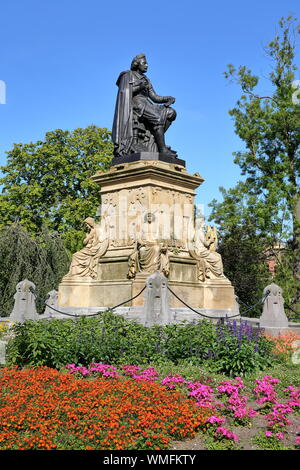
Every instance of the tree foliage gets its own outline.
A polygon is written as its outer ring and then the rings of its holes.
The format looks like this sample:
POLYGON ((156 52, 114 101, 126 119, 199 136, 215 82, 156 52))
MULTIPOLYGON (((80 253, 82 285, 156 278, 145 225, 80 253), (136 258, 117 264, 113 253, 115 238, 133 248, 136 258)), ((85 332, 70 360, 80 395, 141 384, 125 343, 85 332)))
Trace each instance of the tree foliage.
MULTIPOLYGON (((283 287, 286 300, 296 306, 300 301, 300 205, 300 104, 294 99, 296 71, 295 57, 296 49, 295 40, 300 30, 295 26, 296 20, 291 17, 280 19, 278 35, 264 48, 267 56, 271 61, 272 67, 266 82, 243 65, 236 69, 233 65, 229 65, 224 77, 239 85, 242 93, 234 108, 229 111, 234 121, 235 131, 244 144, 244 149, 234 153, 234 162, 240 166, 243 179, 233 188, 227 191, 222 187, 223 200, 220 204, 215 200, 211 202, 212 212, 211 218, 220 226, 221 240, 223 246, 231 243, 235 251, 241 250, 243 242, 248 246, 248 263, 243 266, 236 266, 236 270, 252 271, 256 286, 262 283, 265 274, 257 270, 257 257, 251 254, 257 252, 257 247, 263 253, 267 249, 278 255, 278 247, 284 246, 283 256, 278 256, 275 281, 283 287), (265 87, 269 89, 268 94, 261 92, 265 87)), ((226 270, 227 260, 225 256, 224 262, 226 270)))
POLYGON ((0 229, 0 253, 1 265, 0 288, 0 316, 6 316, 11 313, 13 306, 17 283, 27 278, 36 285, 37 307, 39 313, 43 313, 48 292, 57 288, 61 279, 67 272, 70 260, 62 240, 58 234, 54 232, 50 232, 45 228, 36 233, 34 240, 30 235, 19 223, 15 223, 0 229))
POLYGON ((76 129, 72 132, 59 129, 46 133, 44 140, 26 144, 15 144, 12 150, 7 153, 7 164, 1 167, 3 176, 0 180, 3 189, 0 198, 0 227, 17 221, 32 234, 40 231, 43 226, 62 235, 68 249, 72 252, 76 250, 81 242, 83 236, 82 223, 87 216, 95 216, 100 202, 98 187, 90 177, 98 171, 104 171, 109 168, 112 156, 112 143, 109 131, 92 125, 84 129, 80 128, 76 129))

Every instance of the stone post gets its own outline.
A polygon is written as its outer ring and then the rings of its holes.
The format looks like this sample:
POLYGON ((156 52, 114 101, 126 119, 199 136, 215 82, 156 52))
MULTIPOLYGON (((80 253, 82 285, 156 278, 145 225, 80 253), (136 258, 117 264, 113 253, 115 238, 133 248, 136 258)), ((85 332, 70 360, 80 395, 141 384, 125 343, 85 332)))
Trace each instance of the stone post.
POLYGON ((58 308, 58 291, 56 290, 52 290, 47 294, 46 307, 43 315, 51 318, 51 317, 57 312, 50 307, 52 307, 57 310, 58 308))
POLYGON ((169 303, 168 288, 167 290, 168 284, 167 278, 163 274, 159 272, 155 272, 147 278, 146 283, 145 297, 145 301, 143 311, 144 315, 143 316, 146 326, 151 326, 155 324, 164 325, 171 323, 171 315, 169 303))
POLYGON ((20 322, 22 323, 26 320, 38 320, 39 317, 36 309, 35 298, 35 284, 27 279, 25 279, 17 284, 16 289, 16 293, 14 296, 15 301, 14 306, 9 318, 10 323, 16 323, 20 322))
POLYGON ((289 326, 287 317, 284 310, 284 300, 282 296, 282 291, 280 287, 273 282, 264 289, 264 296, 266 296, 263 307, 263 311, 260 320, 260 327, 265 329, 265 332, 274 336, 276 336, 287 331, 289 326))

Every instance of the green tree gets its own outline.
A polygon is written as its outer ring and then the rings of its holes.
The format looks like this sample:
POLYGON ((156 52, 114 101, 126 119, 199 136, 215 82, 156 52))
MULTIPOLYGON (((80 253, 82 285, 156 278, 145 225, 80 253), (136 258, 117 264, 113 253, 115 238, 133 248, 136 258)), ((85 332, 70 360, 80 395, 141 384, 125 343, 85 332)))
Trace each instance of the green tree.
POLYGON ((7 164, 1 167, 3 176, 0 180, 0 184, 3 188, 0 197, 0 228, 17 220, 32 234, 39 232, 43 226, 62 235, 67 247, 72 253, 79 247, 83 237, 82 222, 88 216, 95 217, 97 209, 100 203, 99 188, 90 177, 98 171, 104 171, 108 169, 111 161, 113 148, 109 131, 92 125, 84 129, 78 128, 72 132, 59 129, 46 133, 44 140, 26 144, 15 144, 12 150, 7 153, 7 164))
POLYGON ((220 228, 218 250, 223 259, 225 275, 229 278, 235 287, 235 292, 239 299, 241 312, 247 316, 260 316, 262 306, 259 301, 263 290, 270 280, 270 274, 266 262, 265 252, 271 242, 270 237, 266 237, 264 233, 259 233, 257 229, 257 222, 255 210, 251 210, 251 199, 242 189, 240 185, 228 191, 222 190, 224 198, 222 205, 213 201, 215 208, 214 216, 215 222, 220 228), (249 306, 257 306, 249 311, 249 306))
POLYGON ((31 237, 29 233, 18 223, 14 223, 0 229, 0 253, 1 265, 0 288, 0 316, 6 316, 11 313, 13 306, 17 283, 27 278, 36 285, 37 307, 39 313, 43 313, 48 292, 58 288, 59 283, 68 270, 70 259, 60 235, 54 232, 50 232, 45 228, 35 233, 35 238, 31 237))
MULTIPOLYGON (((231 64, 225 74, 226 78, 234 82, 240 86, 242 94, 235 107, 229 111, 234 121, 235 131, 244 143, 244 149, 234 153, 234 162, 239 165, 244 179, 228 192, 222 187, 223 200, 220 204, 215 200, 211 202, 212 212, 211 217, 220 227, 222 244, 235 240, 236 249, 247 240, 249 251, 249 263, 242 268, 247 271, 254 267, 251 258, 251 251, 258 245, 261 250, 268 248, 278 253, 277 246, 284 246, 284 254, 278 258, 278 267, 275 279, 284 288, 285 298, 296 307, 300 302, 300 193, 299 188, 300 166, 300 107, 299 100, 295 98, 295 85, 296 73, 295 56, 296 50, 295 39, 300 31, 293 17, 280 19, 278 35, 264 48, 267 55, 271 60, 272 67, 267 80, 254 75, 247 67, 241 66, 237 69, 231 64), (259 92, 267 87, 271 91, 267 94, 259 92), (235 236, 238 232, 240 240, 235 236)), ((260 276, 257 272, 253 276, 259 281, 260 276)))

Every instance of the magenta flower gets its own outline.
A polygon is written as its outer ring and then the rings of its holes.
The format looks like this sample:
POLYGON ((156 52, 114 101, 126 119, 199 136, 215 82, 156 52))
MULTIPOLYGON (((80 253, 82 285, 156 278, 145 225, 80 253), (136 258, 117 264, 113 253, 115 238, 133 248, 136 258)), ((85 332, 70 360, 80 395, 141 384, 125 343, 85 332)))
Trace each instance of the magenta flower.
POLYGON ((169 389, 175 388, 177 384, 182 384, 186 383, 185 379, 181 376, 177 374, 173 376, 174 375, 170 374, 164 378, 161 382, 162 385, 166 385, 169 389))
POLYGON ((274 378, 270 376, 265 376, 264 378, 260 380, 260 379, 255 380, 256 387, 254 389, 254 393, 256 396, 256 401, 261 404, 267 402, 275 403, 277 398, 277 396, 274 385, 278 384, 279 383, 279 379, 274 378))
POLYGON ((220 426, 216 429, 215 433, 218 434, 219 434, 229 439, 234 439, 232 440, 237 441, 239 440, 237 436, 237 435, 227 429, 227 428, 220 426))
POLYGON ((228 395, 231 395, 235 393, 239 393, 239 390, 243 388, 244 386, 243 382, 241 378, 242 377, 237 377, 236 376, 235 381, 222 381, 220 384, 217 388, 217 389, 219 393, 224 393, 228 395))
POLYGON ((85 377, 85 376, 90 375, 89 369, 83 366, 77 366, 74 364, 68 364, 66 367, 68 368, 71 374, 76 373, 78 373, 85 377))
POLYGON ((140 370, 140 367, 135 365, 126 365, 121 367, 121 369, 124 371, 125 375, 133 376, 135 374, 140 370))
POLYGON ((144 369, 140 374, 133 374, 133 378, 136 380, 143 380, 147 381, 152 382, 158 379, 159 377, 159 375, 155 368, 151 367, 144 369))
POLYGON ((211 416, 207 419, 207 423, 208 422, 212 424, 223 424, 227 421, 226 420, 225 418, 220 418, 215 416, 211 416))

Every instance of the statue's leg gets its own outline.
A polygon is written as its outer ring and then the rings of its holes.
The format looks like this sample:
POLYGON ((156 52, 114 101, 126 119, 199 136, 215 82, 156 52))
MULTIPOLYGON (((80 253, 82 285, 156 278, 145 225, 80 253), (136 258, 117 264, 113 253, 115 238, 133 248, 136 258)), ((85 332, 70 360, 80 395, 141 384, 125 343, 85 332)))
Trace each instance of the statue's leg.
POLYGON ((176 119, 177 114, 175 110, 173 108, 169 108, 167 110, 167 114, 164 129, 165 133, 166 132, 170 126, 172 122, 176 119))
POLYGON ((153 128, 153 132, 154 136, 158 149, 159 152, 162 153, 170 154, 173 156, 177 155, 175 154, 177 153, 173 151, 168 147, 167 147, 165 143, 164 132, 164 127, 160 125, 161 126, 156 126, 153 128))
POLYGON ((172 121, 176 118, 176 112, 173 108, 169 108, 164 106, 154 104, 150 102, 147 102, 144 109, 143 115, 143 119, 147 124, 150 128, 150 131, 154 138, 158 151, 158 152, 168 154, 174 157, 176 156, 176 152, 172 151, 165 143, 165 139, 164 135, 166 130, 170 125, 172 121))
POLYGON ((167 149, 165 143, 164 134, 164 130, 162 126, 156 126, 153 128, 153 132, 156 143, 157 144, 158 150, 161 153, 166 153, 167 151, 167 149))

